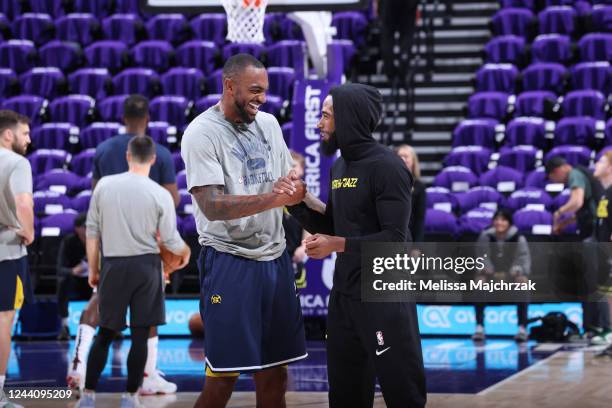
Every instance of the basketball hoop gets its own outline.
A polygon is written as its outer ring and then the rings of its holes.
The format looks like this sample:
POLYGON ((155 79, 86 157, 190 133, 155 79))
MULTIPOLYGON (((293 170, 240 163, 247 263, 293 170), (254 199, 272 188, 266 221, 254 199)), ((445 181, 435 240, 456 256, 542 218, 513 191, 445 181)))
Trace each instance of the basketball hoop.
POLYGON ((228 30, 227 39, 232 42, 245 43, 264 43, 264 38, 263 31, 265 11, 268 0, 221 0, 223 6, 227 14, 228 30))

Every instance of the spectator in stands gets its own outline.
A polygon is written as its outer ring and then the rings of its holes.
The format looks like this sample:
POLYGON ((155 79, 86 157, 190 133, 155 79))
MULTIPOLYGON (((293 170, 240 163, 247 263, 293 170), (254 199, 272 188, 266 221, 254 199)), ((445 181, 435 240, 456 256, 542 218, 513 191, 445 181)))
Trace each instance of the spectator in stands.
POLYGON ((414 242, 423 242, 424 236, 424 231, 425 215, 427 203, 425 185, 420 181, 421 173, 418 157, 413 147, 406 144, 402 144, 394 149, 396 153, 400 156, 412 174, 414 181, 412 195, 412 209, 409 227, 414 242))
POLYGON ((85 229, 86 213, 82 213, 75 218, 74 225, 74 232, 68 235, 63 238, 59 248, 56 268, 58 281, 57 286, 57 298, 59 314, 62 319, 62 328, 57 340, 70 340, 70 333, 68 327, 68 303, 69 299, 72 295, 79 300, 88 300, 92 294, 92 290, 87 281, 89 268, 87 262, 85 246, 85 229))
MULTIPOLYGON (((531 267, 531 258, 526 239, 512 223, 512 215, 508 210, 500 209, 494 214, 492 226, 481 233, 477 242, 479 253, 485 255, 485 267, 479 276, 480 279, 489 280, 501 278, 515 282, 527 282, 531 267)), ((518 342, 524 342, 528 338, 526 330, 528 302, 519 302, 517 306, 518 321, 519 327, 514 339, 518 342)), ((485 304, 479 303, 475 304, 476 313, 476 331, 472 337, 474 341, 481 341, 485 340, 484 325, 484 314, 485 304)))
MULTIPOLYGON (((553 233, 559 234, 567 224, 576 221, 579 239, 584 240, 592 236, 594 228, 596 209, 596 197, 601 197, 603 189, 598 181, 587 168, 580 166, 572 166, 562 157, 556 156, 546 162, 545 171, 551 181, 564 184, 570 191, 570 199, 553 214, 553 233), (567 214, 575 214, 568 218, 562 217, 567 214)), ((583 302, 583 325, 588 336, 592 332, 597 332, 603 327, 610 327, 610 316, 606 302, 583 302)), ((589 286, 592 281, 590 274, 585 272, 585 282, 586 292, 589 292, 589 286)))

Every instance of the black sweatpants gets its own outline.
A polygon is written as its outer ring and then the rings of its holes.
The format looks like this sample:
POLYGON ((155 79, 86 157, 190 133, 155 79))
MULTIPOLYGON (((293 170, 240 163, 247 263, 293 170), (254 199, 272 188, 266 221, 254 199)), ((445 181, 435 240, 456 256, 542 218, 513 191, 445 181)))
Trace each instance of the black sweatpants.
POLYGON ((69 301, 71 298, 75 300, 87 300, 91 298, 92 292, 92 288, 89 286, 87 277, 79 277, 72 275, 67 275, 60 279, 57 285, 57 295, 58 309, 60 317, 64 318, 68 317, 69 307, 69 301))
POLYGON ((386 405, 390 408, 415 408, 424 407, 426 402, 426 384, 416 309, 415 303, 364 303, 332 290, 328 308, 327 339, 327 355, 330 408, 371 408, 373 403, 376 377, 378 379, 386 405))

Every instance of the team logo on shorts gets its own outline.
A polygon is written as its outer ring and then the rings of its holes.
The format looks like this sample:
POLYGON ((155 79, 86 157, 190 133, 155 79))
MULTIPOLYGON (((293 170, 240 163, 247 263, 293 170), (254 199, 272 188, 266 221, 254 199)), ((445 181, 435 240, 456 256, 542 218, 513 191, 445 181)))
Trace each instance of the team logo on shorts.
POLYGON ((377 342, 379 346, 383 346, 384 344, 384 339, 382 331, 378 331, 376 332, 377 342))
POLYGON ((211 298, 211 303, 214 304, 220 304, 222 300, 221 296, 219 295, 212 295, 211 298))

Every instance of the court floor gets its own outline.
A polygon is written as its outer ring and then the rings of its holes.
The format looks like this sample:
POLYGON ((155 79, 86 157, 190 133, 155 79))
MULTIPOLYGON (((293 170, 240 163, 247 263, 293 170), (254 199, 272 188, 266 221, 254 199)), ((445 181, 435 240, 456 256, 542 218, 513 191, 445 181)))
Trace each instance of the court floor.
MULTIPOLYGON (((532 342, 520 346, 507 339, 488 340, 484 345, 475 345, 471 340, 463 338, 423 338, 423 352, 427 375, 429 407, 594 407, 612 407, 612 358, 593 358, 598 349, 581 345, 538 345, 532 342)), ((176 395, 148 397, 142 399, 146 407, 192 407, 203 384, 203 354, 201 341, 186 339, 161 339, 159 354, 159 366, 169 380, 177 383, 180 392, 176 395)), ((22 387, 46 388, 63 386, 68 356, 72 343, 48 342, 20 342, 14 344, 8 371, 7 388, 22 387)), ((291 407, 327 407, 327 384, 324 343, 308 342, 309 358, 290 367, 287 405, 291 407)), ((116 407, 125 382, 127 352, 129 348, 129 339, 114 344, 101 381, 96 407, 116 407)), ((240 376, 229 407, 255 407, 254 390, 250 375, 240 376)), ((77 402, 73 399, 68 401, 21 400, 26 407, 72 407, 77 402)), ((376 395, 375 407, 385 407, 383 396, 376 395)))

